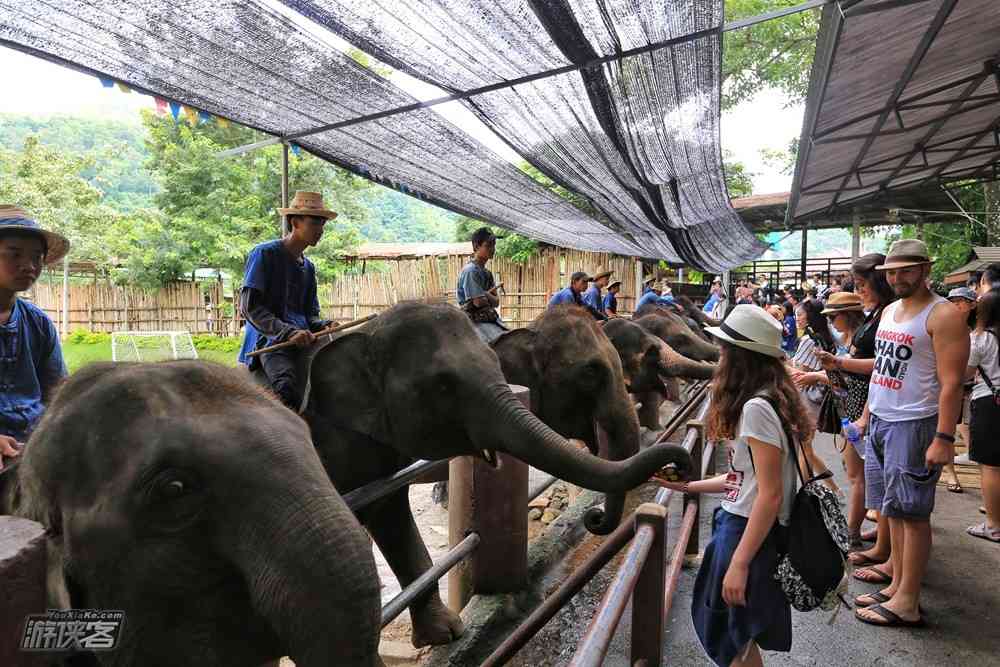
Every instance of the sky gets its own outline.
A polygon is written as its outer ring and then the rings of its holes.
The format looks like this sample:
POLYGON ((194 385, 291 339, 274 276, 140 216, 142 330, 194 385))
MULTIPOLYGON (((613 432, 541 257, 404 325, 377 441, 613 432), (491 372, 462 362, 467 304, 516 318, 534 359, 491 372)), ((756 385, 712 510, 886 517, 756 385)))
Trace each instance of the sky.
MULTIPOLYGON (((126 94, 115 88, 104 88, 97 78, 0 46, 0 81, 6 91, 18 91, 18 95, 0 95, 0 113, 21 113, 36 116, 66 114, 122 120, 137 120, 140 108, 153 108, 153 98, 133 92, 126 94)), ((778 92, 766 91, 755 99, 724 114, 721 126, 723 148, 731 153, 752 175, 756 195, 790 190, 791 176, 780 173, 775 166, 766 164, 761 157, 761 149, 783 150, 801 132, 802 106, 788 108, 778 92)), ((436 111, 508 160, 515 161, 517 156, 494 134, 457 101, 433 107, 436 111)), ((419 99, 425 100, 441 95, 441 91, 396 71, 392 80, 419 99)))

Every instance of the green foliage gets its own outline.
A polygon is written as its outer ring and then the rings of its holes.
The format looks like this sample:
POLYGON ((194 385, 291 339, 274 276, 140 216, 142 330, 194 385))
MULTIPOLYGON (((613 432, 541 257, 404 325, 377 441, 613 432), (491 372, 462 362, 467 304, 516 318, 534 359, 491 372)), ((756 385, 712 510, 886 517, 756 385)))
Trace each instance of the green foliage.
POLYGON ((240 350, 242 343, 241 337, 220 337, 208 334, 192 335, 192 340, 196 349, 200 352, 209 350, 221 352, 236 353, 240 350))
POLYGON ((359 225, 359 232, 366 240, 376 242, 446 242, 451 240, 455 233, 455 222, 460 216, 382 186, 374 186, 366 196, 365 202, 369 210, 368 222, 359 225))
MULTIPOLYGON (((791 104, 803 100, 807 94, 810 71, 814 54, 820 14, 819 10, 812 10, 761 23, 749 28, 724 33, 722 74, 723 78, 722 108, 728 109, 750 99, 763 88, 773 87, 785 92, 791 104)), ((750 17, 778 9, 798 5, 803 0, 725 0, 725 21, 750 17)))
POLYGON ((753 187, 753 178, 756 174, 749 172, 743 164, 737 160, 730 151, 724 151, 723 155, 725 179, 730 198, 751 196, 753 187))
POLYGON ((539 246, 538 242, 500 227, 486 224, 479 220, 464 216, 458 219, 455 227, 454 242, 470 241, 474 232, 481 227, 486 226, 497 236, 496 251, 496 256, 508 258, 515 262, 522 263, 538 253, 539 246))
POLYGON ((99 332, 91 332, 85 329, 76 329, 68 335, 63 344, 67 343, 81 345, 93 345, 97 344, 110 343, 112 334, 99 332))

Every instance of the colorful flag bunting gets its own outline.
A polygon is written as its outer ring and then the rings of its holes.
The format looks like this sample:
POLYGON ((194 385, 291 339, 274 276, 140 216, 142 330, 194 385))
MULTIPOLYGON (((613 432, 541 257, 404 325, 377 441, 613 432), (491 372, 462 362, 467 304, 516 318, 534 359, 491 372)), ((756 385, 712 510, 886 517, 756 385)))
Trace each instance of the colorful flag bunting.
POLYGON ((119 81, 118 83, 117 81, 117 86, 120 91, 124 93, 130 93, 131 89, 128 85, 124 83, 119 81))
POLYGON ((179 103, 172 101, 169 102, 170 111, 172 115, 175 122, 177 122, 179 116, 181 111, 182 107, 179 103))
POLYGON ((110 88, 114 87, 115 83, 113 79, 102 77, 98 77, 103 87, 110 88))
POLYGON ((188 122, 192 126, 197 125, 198 121, 198 111, 193 108, 185 106, 183 108, 183 112, 188 122))
POLYGON ((227 128, 228 127, 230 123, 228 119, 221 117, 216 117, 216 122, 219 126, 223 128, 227 128))
POLYGON ((290 147, 291 151, 296 157, 300 156, 300 147, 296 144, 291 142, 290 147))
POLYGON ((168 101, 162 98, 158 97, 154 97, 154 101, 157 115, 161 116, 165 115, 168 111, 169 105, 168 101))
POLYGON ((211 114, 205 111, 198 111, 199 122, 210 122, 212 118, 211 114))

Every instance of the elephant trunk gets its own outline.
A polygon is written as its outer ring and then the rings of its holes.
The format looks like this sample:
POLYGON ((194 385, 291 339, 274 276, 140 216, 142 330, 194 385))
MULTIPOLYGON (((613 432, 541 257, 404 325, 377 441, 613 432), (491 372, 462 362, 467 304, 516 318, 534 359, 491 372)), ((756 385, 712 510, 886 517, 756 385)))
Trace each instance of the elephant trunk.
POLYGON ((698 362, 681 355, 665 344, 660 348, 659 373, 667 377, 680 377, 692 379, 711 379, 717 367, 717 364, 698 362))
POLYGON ((671 445, 654 446, 620 461, 607 461, 595 456, 556 433, 518 402, 506 385, 496 385, 488 399, 494 407, 495 422, 491 426, 491 435, 497 449, 508 453, 533 466, 559 478, 582 487, 607 493, 624 493, 649 479, 653 473, 668 464, 674 463, 682 475, 689 475, 692 470, 690 455, 682 448, 671 445))
POLYGON ((720 351, 718 346, 692 334, 687 342, 687 356, 692 359, 702 361, 717 362, 720 357, 720 351))
POLYGON ((287 470, 282 473, 298 478, 295 491, 258 494, 257 499, 248 499, 240 514, 246 518, 230 538, 235 544, 227 545, 238 569, 243 573, 254 611, 266 621, 288 654, 298 667, 316 667, 332 665, 352 665, 368 667, 379 663, 377 651, 381 613, 378 575, 367 535, 329 481, 298 477, 299 470, 287 470))
MULTIPOLYGON (((622 387, 621 395, 612 396, 603 405, 597 416, 598 423, 607 436, 607 459, 613 461, 624 461, 639 452, 639 424, 637 414, 628 395, 622 387)), ((627 493, 621 492, 606 493, 603 509, 599 507, 590 508, 584 515, 584 523, 589 532, 599 535, 608 535, 619 525, 624 510, 627 493)))

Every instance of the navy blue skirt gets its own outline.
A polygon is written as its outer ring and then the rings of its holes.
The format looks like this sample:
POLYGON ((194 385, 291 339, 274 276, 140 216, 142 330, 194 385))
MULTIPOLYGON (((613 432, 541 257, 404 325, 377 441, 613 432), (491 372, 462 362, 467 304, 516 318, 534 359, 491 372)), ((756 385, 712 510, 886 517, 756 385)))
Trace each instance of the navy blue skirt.
POLYGON ((694 588, 692 604, 692 619, 697 634, 707 654, 719 667, 728 667, 741 653, 752 639, 763 650, 788 652, 791 647, 791 619, 790 606, 774 576, 778 561, 778 546, 781 528, 776 524, 751 562, 748 575, 745 607, 728 607, 722 597, 723 581, 732 558, 747 525, 747 519, 727 512, 718 508, 713 517, 713 536, 706 548, 694 588))

